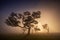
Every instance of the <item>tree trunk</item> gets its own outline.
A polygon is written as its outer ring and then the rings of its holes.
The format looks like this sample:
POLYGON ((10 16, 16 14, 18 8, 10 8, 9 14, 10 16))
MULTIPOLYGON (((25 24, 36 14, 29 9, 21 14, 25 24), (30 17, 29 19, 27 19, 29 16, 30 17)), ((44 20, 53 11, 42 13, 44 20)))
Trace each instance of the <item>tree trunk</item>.
POLYGON ((49 29, 48 27, 47 32, 49 35, 49 29))
POLYGON ((28 35, 30 35, 30 30, 31 28, 29 26, 28 31, 28 35))

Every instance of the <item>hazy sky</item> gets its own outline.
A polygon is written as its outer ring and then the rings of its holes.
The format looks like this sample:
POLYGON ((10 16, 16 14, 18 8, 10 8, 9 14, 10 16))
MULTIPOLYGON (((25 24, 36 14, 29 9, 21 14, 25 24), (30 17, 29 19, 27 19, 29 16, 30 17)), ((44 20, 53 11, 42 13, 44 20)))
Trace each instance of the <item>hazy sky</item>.
POLYGON ((4 23, 6 18, 10 15, 11 12, 20 13, 22 13, 26 11, 30 11, 32 13, 34 11, 41 11, 41 15, 40 22, 42 25, 47 23, 49 27, 50 32, 56 32, 60 33, 60 2, 58 1, 44 1, 32 0, 34 1, 30 0, 24 0, 26 1, 20 0, 0 0, 0 33, 20 33, 20 28, 18 27, 15 28, 14 26, 14 28, 9 26, 8 26, 4 23))

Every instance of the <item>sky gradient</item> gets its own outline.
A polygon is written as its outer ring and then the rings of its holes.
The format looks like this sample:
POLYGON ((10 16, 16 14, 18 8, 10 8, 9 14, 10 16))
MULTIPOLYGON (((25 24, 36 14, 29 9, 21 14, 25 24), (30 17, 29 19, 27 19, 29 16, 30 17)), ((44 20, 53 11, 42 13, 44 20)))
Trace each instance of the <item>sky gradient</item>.
POLYGON ((41 18, 39 20, 41 21, 39 21, 41 25, 46 24, 47 23, 49 27, 50 32, 56 33, 60 33, 60 2, 58 1, 49 1, 45 0, 47 1, 35 0, 31 1, 33 0, 24 0, 26 1, 20 0, 1 0, 0 3, 0 33, 20 33, 20 30, 22 30, 18 27, 15 28, 14 26, 14 28, 9 26, 8 26, 4 23, 6 18, 9 16, 11 12, 20 13, 24 13, 22 12, 28 11, 32 13, 32 12, 37 11, 41 11, 41 18))

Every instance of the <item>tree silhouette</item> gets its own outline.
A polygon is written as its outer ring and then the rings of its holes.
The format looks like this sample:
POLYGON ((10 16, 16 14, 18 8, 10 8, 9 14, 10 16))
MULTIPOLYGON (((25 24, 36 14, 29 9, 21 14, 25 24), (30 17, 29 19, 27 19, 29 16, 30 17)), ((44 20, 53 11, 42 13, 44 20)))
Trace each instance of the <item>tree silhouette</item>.
POLYGON ((31 30, 32 26, 34 27, 34 25, 33 24, 38 24, 38 21, 36 21, 35 19, 40 18, 41 12, 40 11, 34 12, 33 13, 30 13, 29 11, 24 12, 23 14, 18 14, 13 12, 11 13, 10 16, 7 18, 5 22, 8 26, 12 26, 12 27, 21 27, 21 28, 25 28, 28 29, 28 33, 27 34, 30 35, 30 30, 31 30), (19 25, 21 23, 21 21, 20 21, 22 19, 22 24, 23 24, 23 27, 19 25), (33 23, 33 24, 32 23, 33 23))
POLYGON ((43 24, 45 25, 42 25, 44 29, 46 29, 49 34, 49 29, 48 24, 43 24))

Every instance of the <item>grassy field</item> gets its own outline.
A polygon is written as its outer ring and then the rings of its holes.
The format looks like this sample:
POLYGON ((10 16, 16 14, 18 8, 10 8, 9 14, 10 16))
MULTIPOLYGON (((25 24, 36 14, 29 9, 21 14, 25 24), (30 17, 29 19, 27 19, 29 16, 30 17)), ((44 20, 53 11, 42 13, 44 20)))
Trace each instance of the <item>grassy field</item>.
POLYGON ((60 38, 60 33, 56 33, 44 34, 40 33, 42 34, 31 34, 28 36, 27 36, 24 34, 18 34, 20 35, 14 34, 4 34, 6 35, 0 34, 0 40, 59 40, 60 38))

